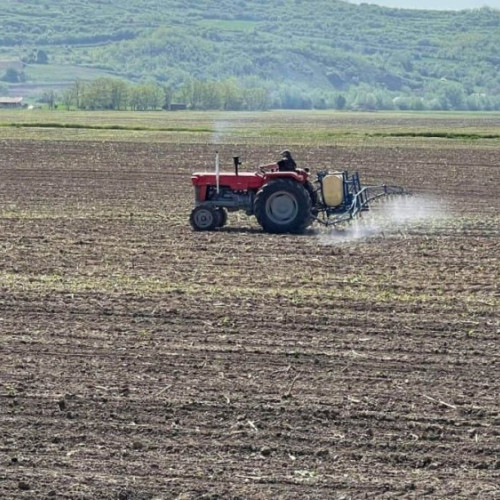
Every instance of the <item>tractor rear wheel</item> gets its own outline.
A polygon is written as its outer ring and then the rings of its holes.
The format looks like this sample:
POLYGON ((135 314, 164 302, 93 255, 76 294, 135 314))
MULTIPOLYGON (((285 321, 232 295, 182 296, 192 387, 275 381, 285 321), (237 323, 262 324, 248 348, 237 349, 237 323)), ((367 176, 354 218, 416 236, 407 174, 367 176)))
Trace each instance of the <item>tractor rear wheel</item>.
POLYGON ((254 211, 256 217, 259 223, 266 232, 275 233, 301 233, 309 226, 312 221, 312 217, 311 213, 312 203, 311 197, 309 193, 303 185, 290 179, 277 179, 266 184, 259 190, 255 198, 254 211))
POLYGON ((194 208, 191 213, 190 218, 190 223, 192 227, 195 231, 210 231, 216 228, 218 223, 221 219, 221 216, 217 213, 216 209, 211 205, 206 204, 202 204, 194 208))

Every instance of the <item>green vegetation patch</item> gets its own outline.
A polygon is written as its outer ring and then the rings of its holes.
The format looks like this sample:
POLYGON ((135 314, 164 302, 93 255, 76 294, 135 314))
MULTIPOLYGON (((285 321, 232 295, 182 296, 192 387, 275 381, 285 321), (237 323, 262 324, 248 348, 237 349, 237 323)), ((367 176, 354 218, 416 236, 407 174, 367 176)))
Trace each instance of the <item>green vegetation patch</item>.
POLYGON ((426 131, 428 132, 399 132, 381 133, 367 134, 372 137, 409 137, 440 138, 453 139, 468 140, 491 139, 500 139, 500 134, 484 134, 470 133, 448 132, 426 131))
POLYGON ((47 123, 0 123, 0 127, 31 128, 53 128, 76 129, 101 130, 125 130, 148 131, 182 132, 203 133, 211 133, 214 131, 208 128, 194 127, 152 127, 128 125, 119 125, 115 124, 111 125, 94 125, 88 124, 66 123, 49 122, 47 123))
POLYGON ((202 27, 213 29, 219 31, 246 31, 248 32, 254 29, 258 26, 258 23, 254 21, 234 20, 225 20, 203 19, 205 20, 200 20, 197 24, 202 27))
POLYGON ((49 83, 73 83, 77 80, 88 81, 103 77, 115 76, 108 71, 83 66, 54 64, 31 64, 25 67, 26 82, 49 83))

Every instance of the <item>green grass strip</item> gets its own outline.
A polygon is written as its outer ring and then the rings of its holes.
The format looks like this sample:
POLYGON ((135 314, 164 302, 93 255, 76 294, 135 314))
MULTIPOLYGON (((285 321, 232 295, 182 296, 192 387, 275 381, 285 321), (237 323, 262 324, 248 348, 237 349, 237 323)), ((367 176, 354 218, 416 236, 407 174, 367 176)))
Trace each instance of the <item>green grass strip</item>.
POLYGON ((488 134, 470 133, 448 132, 433 132, 430 131, 426 132, 390 132, 367 134, 372 137, 414 137, 435 138, 458 139, 476 140, 483 139, 500 139, 500 134, 488 134))
MULTIPOLYGON (((151 127, 139 125, 125 125, 109 124, 103 125, 91 124, 41 122, 19 123, 21 122, 1 122, 0 127, 25 128, 52 128, 69 129, 102 130, 142 131, 155 132, 176 132, 199 133, 214 133, 213 128, 203 127, 151 127)), ((500 134, 462 132, 416 131, 384 132, 370 133, 360 131, 356 132, 319 130, 313 132, 311 135, 318 138, 331 138, 335 137, 339 138, 351 136, 386 138, 395 137, 432 138, 437 138, 467 140, 494 139, 500 139, 500 134)), ((294 135, 294 131, 286 131, 281 130, 260 130, 258 135, 278 136, 289 135, 294 135)), ((304 136, 304 131, 300 131, 300 135, 304 136)))
POLYGON ((0 123, 0 127, 27 128, 52 128, 75 129, 100 130, 115 130, 138 131, 182 132, 203 133, 213 133, 212 128, 171 127, 153 127, 139 126, 117 125, 95 125, 66 123, 0 123))

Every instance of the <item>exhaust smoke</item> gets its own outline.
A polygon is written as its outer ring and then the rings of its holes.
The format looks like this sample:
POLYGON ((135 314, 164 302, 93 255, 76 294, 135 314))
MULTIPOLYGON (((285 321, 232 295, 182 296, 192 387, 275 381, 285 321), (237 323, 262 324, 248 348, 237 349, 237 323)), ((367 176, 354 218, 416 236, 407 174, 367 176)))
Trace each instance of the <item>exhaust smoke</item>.
POLYGON ((224 140, 230 132, 231 124, 229 121, 220 120, 216 120, 213 124, 213 131, 211 137, 211 145, 217 145, 222 144, 224 140))

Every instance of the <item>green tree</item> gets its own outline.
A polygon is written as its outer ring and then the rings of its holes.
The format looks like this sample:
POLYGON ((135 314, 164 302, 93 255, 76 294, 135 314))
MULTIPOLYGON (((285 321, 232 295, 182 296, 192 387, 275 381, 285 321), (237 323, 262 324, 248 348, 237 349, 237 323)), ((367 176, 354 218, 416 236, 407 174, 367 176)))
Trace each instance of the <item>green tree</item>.
POLYGON ((44 91, 40 100, 42 103, 46 103, 48 105, 49 109, 54 109, 56 106, 56 94, 54 90, 47 90, 45 91, 44 91))
POLYGON ((13 83, 17 83, 21 82, 25 80, 24 73, 12 67, 8 67, 5 72, 1 80, 6 82, 13 83))
POLYGON ((340 110, 341 110, 345 109, 347 102, 346 98, 341 94, 337 94, 334 99, 334 108, 340 110))
POLYGON ((100 110, 111 109, 111 101, 110 88, 106 78, 100 78, 85 85, 81 101, 82 108, 90 110, 100 110))
POLYGON ((47 52, 41 49, 38 49, 36 53, 36 57, 35 62, 39 64, 46 64, 49 62, 49 58, 47 52))
POLYGON ((135 86, 130 89, 129 96, 129 103, 133 111, 141 110, 145 110, 146 103, 141 86, 135 86))
POLYGON ((242 96, 245 109, 255 111, 261 111, 269 109, 270 104, 270 100, 269 93, 266 89, 262 88, 244 88, 242 96))
POLYGON ((68 110, 74 105, 77 109, 83 109, 82 100, 85 90, 86 84, 78 79, 67 89, 62 93, 62 101, 68 110))
POLYGON ((411 108, 411 101, 410 97, 404 96, 399 96, 395 98, 393 102, 396 109, 403 110, 410 110, 411 108))
POLYGON ((187 104, 190 109, 202 109, 203 90, 203 86, 202 82, 198 80, 190 79, 180 88, 179 93, 183 101, 187 104))
POLYGON ((244 99, 241 87, 238 84, 237 79, 228 79, 221 82, 222 90, 222 103, 223 109, 228 110, 242 110, 244 103, 244 99))
POLYGON ((377 101, 376 97, 373 92, 362 90, 357 92, 352 103, 352 108, 357 110, 368 111, 372 111, 377 109, 377 101))
POLYGON ((202 85, 201 100, 203 109, 207 109, 214 110, 221 109, 222 105, 222 97, 221 86, 219 83, 211 81, 212 82, 203 82, 202 85))
POLYGON ((70 110, 73 105, 75 105, 75 95, 73 87, 72 87, 63 91, 61 97, 63 105, 65 106, 67 110, 70 110))
POLYGON ((73 84, 72 89, 74 97, 75 107, 76 105, 77 109, 81 109, 82 105, 82 101, 85 90, 85 83, 79 80, 78 80, 73 84))
POLYGON ((85 83, 77 81, 69 91, 67 96, 65 96, 65 101, 74 102, 78 108, 82 109, 97 110, 120 110, 127 109, 129 102, 129 84, 121 80, 110 78, 100 78, 91 82, 85 83))
POLYGON ((280 93, 280 107, 284 109, 312 109, 312 101, 310 97, 303 91, 294 86, 290 87, 286 86, 281 88, 280 93))
POLYGON ((125 81, 113 79, 109 82, 110 90, 110 101, 111 109, 116 110, 123 110, 127 109, 128 105, 129 93, 129 85, 125 81))
POLYGON ((419 111, 423 111, 425 108, 424 100, 420 97, 415 97, 415 96, 411 98, 410 102, 410 106, 412 110, 419 111))
POLYGON ((461 84, 454 82, 445 82, 443 93, 444 97, 449 105, 452 109, 459 110, 464 109, 465 93, 461 84))
POLYGON ((130 104, 133 110, 138 110, 142 111, 160 109, 165 105, 165 92, 163 88, 158 85, 151 83, 147 84, 144 84, 135 86, 130 89, 130 104))
POLYGON ((155 110, 160 109, 163 107, 165 100, 165 90, 160 86, 152 83, 147 86, 148 90, 148 109, 155 110))
POLYGON ((164 102, 162 106, 163 109, 169 109, 174 97, 174 90, 171 86, 167 85, 161 85, 162 88, 164 92, 165 98, 164 102))

